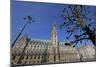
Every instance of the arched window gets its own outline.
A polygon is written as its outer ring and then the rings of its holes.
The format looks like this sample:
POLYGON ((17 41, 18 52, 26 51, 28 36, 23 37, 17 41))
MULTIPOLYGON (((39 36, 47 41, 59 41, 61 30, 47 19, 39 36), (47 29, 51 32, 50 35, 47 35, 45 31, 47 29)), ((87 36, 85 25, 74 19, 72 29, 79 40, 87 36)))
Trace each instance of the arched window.
POLYGON ((38 59, 40 59, 40 55, 38 55, 38 59))
POLYGON ((34 59, 36 59, 36 55, 34 55, 34 59))

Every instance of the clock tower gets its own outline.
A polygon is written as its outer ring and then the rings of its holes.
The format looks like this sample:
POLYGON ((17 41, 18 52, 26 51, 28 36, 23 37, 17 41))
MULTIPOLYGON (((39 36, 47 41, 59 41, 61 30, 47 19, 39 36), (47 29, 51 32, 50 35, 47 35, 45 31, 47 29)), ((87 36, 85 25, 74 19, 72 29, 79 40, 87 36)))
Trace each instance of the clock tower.
POLYGON ((51 40, 53 51, 54 55, 53 53, 54 57, 53 55, 54 62, 59 62, 58 49, 58 37, 57 28, 55 23, 53 23, 52 33, 51 40))
POLYGON ((58 35, 57 30, 55 22, 53 25, 52 32, 52 38, 51 36, 52 44, 55 48, 56 47, 58 43, 58 35))

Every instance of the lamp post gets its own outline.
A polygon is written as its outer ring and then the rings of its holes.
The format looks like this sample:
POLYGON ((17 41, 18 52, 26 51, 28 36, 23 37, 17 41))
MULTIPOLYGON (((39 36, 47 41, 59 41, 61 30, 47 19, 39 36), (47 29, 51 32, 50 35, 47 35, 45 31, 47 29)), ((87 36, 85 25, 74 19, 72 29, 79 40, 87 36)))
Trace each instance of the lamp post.
POLYGON ((18 35, 14 41, 11 46, 11 49, 13 47, 20 36, 25 28, 26 28, 27 25, 33 22, 36 22, 34 21, 33 21, 31 16, 26 16, 25 18, 24 16, 24 21, 25 19, 26 23, 23 27, 21 31, 20 31, 18 35))

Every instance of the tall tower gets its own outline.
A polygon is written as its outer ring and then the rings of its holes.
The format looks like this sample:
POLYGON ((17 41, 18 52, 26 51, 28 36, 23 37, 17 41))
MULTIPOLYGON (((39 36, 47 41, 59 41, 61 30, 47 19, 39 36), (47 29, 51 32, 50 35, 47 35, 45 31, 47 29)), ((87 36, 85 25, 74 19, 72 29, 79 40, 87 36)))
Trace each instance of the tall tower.
POLYGON ((53 25, 52 32, 51 40, 53 52, 54 54, 53 53, 53 58, 54 62, 59 62, 58 49, 58 35, 56 27, 56 26, 55 22, 53 25))
POLYGON ((56 26, 55 22, 53 25, 52 32, 51 41, 52 39, 52 44, 55 48, 57 46, 58 42, 58 35, 56 27, 56 26))

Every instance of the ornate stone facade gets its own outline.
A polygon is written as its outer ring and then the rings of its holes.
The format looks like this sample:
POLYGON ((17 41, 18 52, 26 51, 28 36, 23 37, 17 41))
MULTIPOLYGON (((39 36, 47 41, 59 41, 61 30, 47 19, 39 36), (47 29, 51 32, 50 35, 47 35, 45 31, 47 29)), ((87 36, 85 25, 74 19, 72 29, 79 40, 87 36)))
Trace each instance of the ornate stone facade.
MULTIPOLYGON (((80 48, 80 49, 70 46, 66 46, 65 47, 64 42, 58 42, 58 34, 56 29, 56 25, 54 24, 53 26, 51 40, 47 40, 31 39, 31 40, 26 37, 23 37, 18 40, 16 44, 12 49, 11 47, 11 63, 15 65, 20 65, 35 64, 39 64, 52 63, 67 62, 75 62, 80 61, 81 58, 84 58, 82 56, 86 57, 84 56, 87 56, 83 54, 86 52, 87 52, 89 55, 95 55, 95 50, 94 48, 92 49, 94 53, 89 54, 90 53, 91 51, 91 49, 89 50, 90 52, 84 51, 86 49, 84 48, 80 48)), ((95 56, 90 57, 93 58, 95 58, 95 56)))

